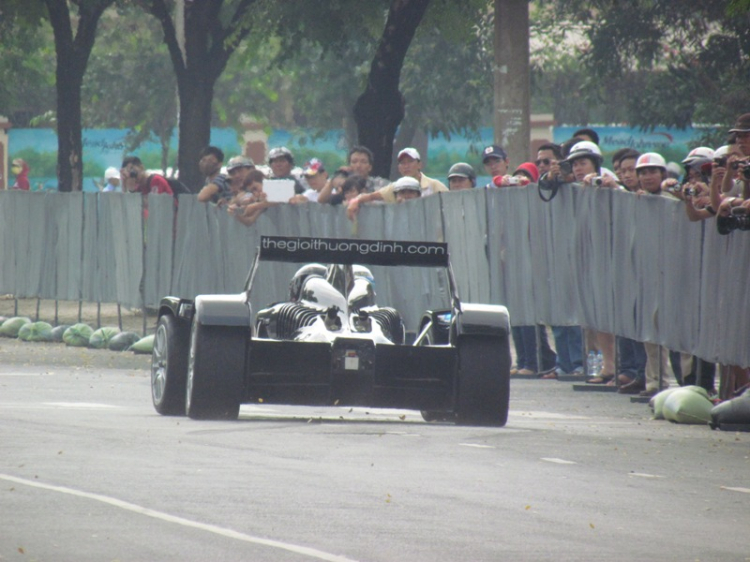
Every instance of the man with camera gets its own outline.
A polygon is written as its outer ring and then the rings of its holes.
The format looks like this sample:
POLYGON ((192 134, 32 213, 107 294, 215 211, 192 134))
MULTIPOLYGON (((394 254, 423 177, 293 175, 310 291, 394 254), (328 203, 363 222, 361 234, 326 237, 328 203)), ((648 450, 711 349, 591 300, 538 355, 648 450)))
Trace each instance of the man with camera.
MULTIPOLYGON (((750 210, 750 113, 740 116, 729 133, 734 136, 736 149, 729 154, 726 159, 726 172, 721 183, 721 201, 717 213, 720 217, 736 217, 747 215, 750 210)), ((742 228, 744 224, 735 223, 731 221, 724 221, 727 232, 736 228, 742 228)), ((722 228, 720 224, 720 233, 722 228)))
POLYGON ((166 194, 173 195, 173 191, 165 178, 158 174, 148 175, 139 157, 133 156, 125 158, 122 163, 121 174, 124 191, 132 193, 141 193, 145 198, 149 193, 160 194, 166 194))
POLYGON ((153 174, 149 175, 146 171, 140 158, 135 156, 125 157, 122 163, 121 174, 123 189, 124 193, 141 193, 143 200, 143 212, 144 218, 148 217, 148 194, 166 194, 173 195, 173 191, 166 179, 162 176, 158 174, 153 174))
POLYGON ((715 211, 711 204, 709 184, 711 180, 713 167, 714 150, 708 147, 697 147, 689 152, 688 156, 682 161, 684 169, 684 178, 681 184, 674 178, 668 177, 662 182, 661 189, 686 203, 686 212, 689 220, 694 221, 704 220, 714 216, 715 211))

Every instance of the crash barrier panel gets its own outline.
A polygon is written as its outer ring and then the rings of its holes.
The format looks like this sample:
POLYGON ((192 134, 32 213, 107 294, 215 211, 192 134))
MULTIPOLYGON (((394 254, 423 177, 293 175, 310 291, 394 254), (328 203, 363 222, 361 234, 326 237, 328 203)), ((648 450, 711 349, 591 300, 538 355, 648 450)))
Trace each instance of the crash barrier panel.
MULTIPOLYGON (((154 306, 165 293, 190 298, 201 293, 238 292, 243 285, 261 234, 345 238, 447 241, 462 301, 506 304, 514 324, 580 325, 662 345, 726 364, 750 365, 750 346, 745 345, 749 293, 739 277, 748 270, 750 239, 742 232, 719 236, 714 221, 688 222, 682 203, 666 198, 565 185, 550 203, 541 202, 534 187, 445 193, 402 205, 364 206, 356 223, 349 222, 342 208, 323 205, 283 205, 266 210, 253 227, 245 227, 219 207, 198 203, 194 196, 180 196, 178 212, 171 197, 150 195, 148 219, 142 219, 140 197, 120 194, 79 194, 0 192, 0 292, 25 297, 119 303, 129 307, 154 306)), ((445 282, 431 274, 398 269, 387 276, 373 267, 379 301, 398 307, 412 330, 421 312, 445 296, 445 282)), ((286 298, 289 279, 296 268, 290 263, 261 268, 252 294, 255 309, 286 298)))

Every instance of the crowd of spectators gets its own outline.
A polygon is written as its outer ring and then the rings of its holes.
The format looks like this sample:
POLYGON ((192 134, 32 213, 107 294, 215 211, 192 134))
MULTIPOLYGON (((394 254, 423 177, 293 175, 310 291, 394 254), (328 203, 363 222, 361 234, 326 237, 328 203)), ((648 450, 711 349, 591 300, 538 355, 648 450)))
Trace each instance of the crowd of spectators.
MULTIPOLYGON (((330 173, 317 157, 296 168, 293 153, 285 146, 270 148, 266 165, 258 166, 247 156, 231 157, 223 173, 224 154, 217 147, 205 147, 200 156, 199 167, 206 180, 197 200, 220 206, 242 223, 251 226, 268 207, 283 204, 325 204, 345 206, 348 218, 355 220, 363 205, 399 203, 448 191, 538 186, 541 192, 555 192, 563 184, 578 183, 587 188, 620 190, 638 196, 667 197, 684 202, 688 220, 695 221, 712 219, 720 222, 719 230, 750 229, 750 113, 740 116, 729 131, 726 144, 718 148, 698 147, 690 151, 679 165, 668 162, 657 152, 641 153, 629 147, 617 151, 611 157, 611 169, 607 167, 596 131, 587 128, 577 131, 570 140, 560 144, 548 143, 539 146, 535 160, 512 166, 507 153, 500 145, 488 145, 481 153, 481 163, 491 182, 477 187, 477 172, 468 162, 455 162, 446 173, 447 185, 424 174, 422 156, 414 147, 403 148, 396 156, 399 178, 394 181, 372 176, 373 154, 366 146, 354 146, 348 153, 347 164, 330 173)), ((714 392, 714 367, 686 354, 672 352, 658 345, 573 326, 550 326, 555 350, 548 343, 547 326, 513 326, 513 337, 517 359, 512 375, 553 379, 568 376, 584 377, 585 357, 592 352, 601 358, 596 373, 588 373, 587 383, 617 386, 620 393, 654 396, 670 377, 684 384, 699 379, 709 392, 714 392)), ((138 157, 125 158, 119 176, 121 188, 114 184, 110 189, 144 194, 173 192, 168 181, 158 175, 147 175, 138 157)), ((734 367, 737 388, 748 383, 745 372, 734 367)))

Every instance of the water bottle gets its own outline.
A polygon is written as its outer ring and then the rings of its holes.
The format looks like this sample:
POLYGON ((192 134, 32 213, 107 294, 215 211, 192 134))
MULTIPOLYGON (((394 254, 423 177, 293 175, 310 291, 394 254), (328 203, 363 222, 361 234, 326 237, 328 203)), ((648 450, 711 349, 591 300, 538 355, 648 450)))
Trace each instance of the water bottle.
POLYGON ((589 352, 587 359, 587 373, 589 377, 595 377, 596 375, 595 371, 596 355, 593 350, 589 352))
POLYGON ((596 359, 595 368, 596 376, 599 377, 601 376, 603 368, 603 356, 600 350, 597 354, 596 359))

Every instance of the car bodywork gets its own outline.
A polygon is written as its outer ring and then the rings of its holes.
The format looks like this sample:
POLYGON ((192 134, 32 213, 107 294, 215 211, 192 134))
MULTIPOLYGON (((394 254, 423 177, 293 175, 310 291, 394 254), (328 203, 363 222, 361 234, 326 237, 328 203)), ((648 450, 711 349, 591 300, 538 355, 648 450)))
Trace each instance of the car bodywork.
POLYGON ((166 297, 161 302, 152 359, 152 399, 157 412, 166 415, 185 415, 198 419, 237 419, 241 403, 359 406, 421 410, 426 420, 453 420, 460 424, 500 426, 506 424, 509 400, 510 328, 507 310, 504 306, 462 303, 457 294, 446 244, 441 243, 262 236, 244 291, 236 295, 198 295, 194 300, 166 297), (415 340, 407 344, 404 322, 395 308, 377 306, 370 266, 414 266, 442 270, 448 279, 449 309, 426 311, 417 327, 415 340), (288 301, 273 304, 253 314, 250 297, 258 266, 270 260, 305 264, 292 279, 288 301))

